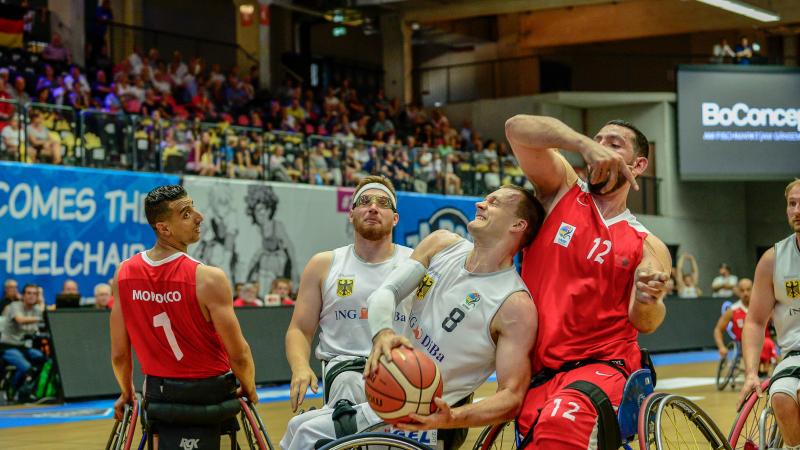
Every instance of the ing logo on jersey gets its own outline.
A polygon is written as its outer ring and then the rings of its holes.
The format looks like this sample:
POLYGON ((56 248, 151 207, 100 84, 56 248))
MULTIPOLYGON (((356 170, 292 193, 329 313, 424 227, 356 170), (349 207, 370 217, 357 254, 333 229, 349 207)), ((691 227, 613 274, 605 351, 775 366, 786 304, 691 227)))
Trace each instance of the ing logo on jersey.
POLYGON ((336 294, 340 297, 347 297, 352 295, 354 286, 354 278, 339 278, 337 281, 337 289, 336 294))
POLYGON ((473 310, 481 299, 481 296, 476 292, 472 292, 467 295, 464 303, 464 307, 468 310, 473 310))
POLYGON ((787 297, 794 299, 800 298, 800 280, 789 280, 785 281, 785 285, 786 293, 787 297))
POLYGON ((576 227, 564 222, 562 222, 558 230, 553 242, 567 248, 574 234, 576 227))
POLYGON ((415 296, 416 300, 423 300, 435 282, 435 279, 426 273, 417 288, 415 292, 415 296))

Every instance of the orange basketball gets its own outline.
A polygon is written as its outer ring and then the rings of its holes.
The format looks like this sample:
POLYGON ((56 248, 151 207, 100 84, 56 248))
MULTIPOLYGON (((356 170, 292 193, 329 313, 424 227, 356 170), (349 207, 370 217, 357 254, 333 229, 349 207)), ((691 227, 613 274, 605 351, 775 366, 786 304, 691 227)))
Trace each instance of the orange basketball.
POLYGON ((441 376, 437 366, 434 361, 421 351, 404 347, 399 347, 392 350, 392 360, 390 363, 382 356, 377 370, 367 378, 365 388, 367 398, 372 409, 387 423, 396 423, 409 422, 408 414, 413 413, 424 415, 428 415, 438 410, 433 399, 441 396, 443 387, 441 376))

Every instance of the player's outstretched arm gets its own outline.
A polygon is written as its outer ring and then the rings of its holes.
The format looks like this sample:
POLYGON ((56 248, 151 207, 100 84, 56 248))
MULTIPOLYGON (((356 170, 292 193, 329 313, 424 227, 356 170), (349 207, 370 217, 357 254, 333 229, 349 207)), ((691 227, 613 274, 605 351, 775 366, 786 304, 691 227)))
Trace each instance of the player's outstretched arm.
POLYGON ((530 364, 530 354, 534 346, 538 325, 536 308, 528 293, 521 291, 513 294, 506 300, 497 313, 491 323, 492 334, 496 341, 496 351, 495 355, 498 389, 494 394, 478 402, 451 409, 440 397, 435 400, 439 409, 430 416, 409 415, 418 423, 398 426, 410 430, 471 427, 500 423, 514 419, 519 411, 530 382, 531 371, 530 364))
POLYGON ((116 379, 121 389, 121 394, 114 406, 116 420, 122 420, 124 407, 127 404, 132 404, 134 399, 135 390, 133 385, 132 374, 133 368, 130 341, 125 325, 122 310, 118 287, 118 281, 119 266, 112 282, 112 293, 117 300, 116 305, 112 309, 110 316, 111 353, 112 365, 116 379))
POLYGON ((201 264, 197 266, 196 278, 197 282, 196 290, 198 300, 207 310, 216 331, 220 338, 228 356, 232 371, 241 384, 242 392, 251 402, 257 403, 258 399, 255 387, 255 368, 250 347, 243 335, 233 308, 233 297, 230 283, 224 272, 218 268, 201 264))
POLYGON ((290 387, 290 401, 293 412, 302 404, 309 385, 315 394, 318 389, 318 380, 309 362, 312 342, 319 324, 322 305, 322 284, 327 275, 333 260, 333 252, 323 252, 315 255, 310 259, 303 272, 291 321, 285 337, 285 350, 288 362, 292 371, 292 377, 290 387))
POLYGON ((403 345, 411 348, 411 343, 406 339, 393 333, 392 322, 395 307, 401 301, 410 295, 419 284, 423 278, 432 258, 441 251, 459 242, 462 238, 456 234, 445 230, 437 230, 426 237, 418 245, 409 259, 401 262, 389 275, 379 288, 372 293, 367 300, 368 306, 368 320, 373 340, 373 348, 365 366, 364 375, 369 375, 377 369, 381 354, 391 361, 391 349, 403 345))
POLYGON ((724 342, 723 335, 726 328, 731 321, 733 316, 733 308, 728 308, 721 316, 718 321, 714 329, 713 333, 715 342, 718 348, 719 353, 721 358, 725 358, 728 352, 724 342))
POLYGON ((742 334, 743 359, 745 364, 745 381, 740 396, 740 403, 744 400, 745 396, 755 389, 760 396, 760 381, 758 377, 759 360, 765 337, 765 329, 772 313, 776 302, 773 285, 773 277, 775 261, 774 247, 766 251, 757 264, 750 302, 742 334))
POLYGON ((669 279, 671 264, 671 258, 668 250, 664 243, 654 235, 650 234, 646 238, 643 245, 643 257, 637 268, 633 286, 631 290, 631 297, 629 309, 629 320, 640 333, 652 333, 661 325, 666 314, 666 310, 663 299, 667 291, 666 283, 669 279))

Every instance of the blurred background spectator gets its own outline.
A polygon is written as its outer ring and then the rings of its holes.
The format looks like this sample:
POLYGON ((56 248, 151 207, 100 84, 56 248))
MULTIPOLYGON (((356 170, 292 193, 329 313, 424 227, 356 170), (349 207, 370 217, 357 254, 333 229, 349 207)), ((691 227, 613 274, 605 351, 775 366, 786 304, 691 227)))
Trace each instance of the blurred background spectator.
POLYGON ((712 296, 715 297, 732 298, 734 295, 734 290, 738 282, 738 277, 732 274, 730 268, 727 263, 722 263, 719 268, 719 274, 712 282, 712 296))

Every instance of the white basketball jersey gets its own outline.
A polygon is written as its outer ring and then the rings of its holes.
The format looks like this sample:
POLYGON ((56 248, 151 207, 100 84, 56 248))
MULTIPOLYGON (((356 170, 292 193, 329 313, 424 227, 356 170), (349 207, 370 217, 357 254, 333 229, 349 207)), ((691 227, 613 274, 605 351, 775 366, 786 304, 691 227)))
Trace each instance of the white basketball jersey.
MULTIPOLYGON (((372 338, 367 319, 367 300, 370 294, 376 290, 400 262, 409 258, 413 250, 405 246, 395 245, 394 255, 389 259, 381 263, 368 263, 360 259, 354 251, 354 244, 333 250, 333 260, 327 277, 322 288, 322 307, 320 316, 319 341, 315 354, 317 358, 326 361, 340 355, 360 356, 367 357, 372 349, 372 338)), ((408 310, 407 303, 403 302, 397 307, 394 319, 396 330, 403 330, 408 310)))
POLYGON ((775 257, 773 277, 773 285, 776 302, 774 310, 773 319, 776 329, 779 346, 783 353, 793 350, 800 350, 800 252, 797 247, 795 235, 793 234, 775 245, 775 257))
POLYGON ((432 259, 426 274, 415 293, 411 295, 412 306, 405 334, 415 346, 435 360, 440 370, 444 385, 444 400, 451 405, 467 396, 481 385, 495 370, 495 344, 491 336, 490 326, 495 314, 506 299, 516 291, 528 291, 513 266, 498 272, 490 273, 471 273, 465 269, 466 260, 474 245, 465 239, 460 241, 435 255, 432 259))

